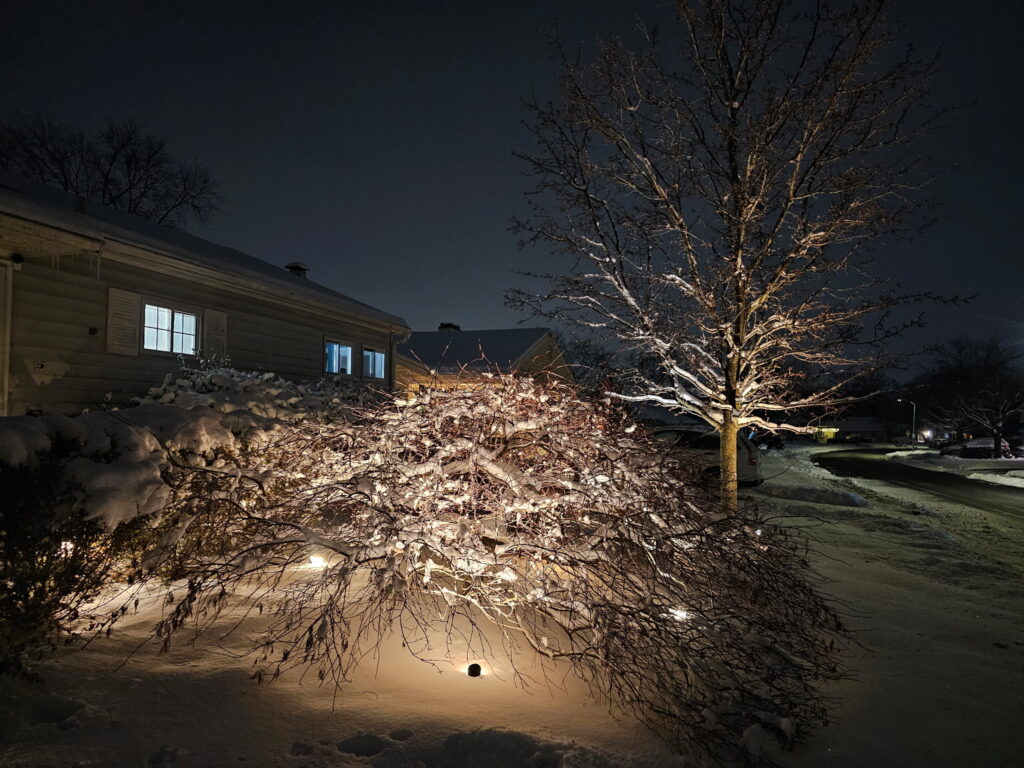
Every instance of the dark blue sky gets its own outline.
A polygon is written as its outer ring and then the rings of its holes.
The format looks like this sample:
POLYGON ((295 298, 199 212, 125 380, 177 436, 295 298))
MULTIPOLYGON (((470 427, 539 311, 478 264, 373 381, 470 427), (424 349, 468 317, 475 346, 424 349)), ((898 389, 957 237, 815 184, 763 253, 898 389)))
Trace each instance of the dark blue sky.
MULTIPOLYGON (((312 265, 311 278, 403 317, 416 329, 431 329, 444 320, 475 328, 512 326, 523 316, 503 307, 504 290, 519 283, 514 270, 546 269, 544 252, 520 252, 506 226, 511 215, 523 210, 523 192, 529 185, 511 151, 529 148, 518 100, 534 85, 550 89, 558 72, 544 45, 542 31, 559 21, 568 40, 586 42, 630 27, 634 18, 666 17, 665 5, 655 2, 472 2, 268 3, 244 2, 35 2, 8 0, 0 30, 0 116, 42 110, 78 126, 127 117, 168 138, 174 151, 208 163, 222 184, 222 213, 198 235, 280 264, 298 259, 312 265)), ((958 333, 999 334, 1024 344, 1024 152, 1022 148, 1024 59, 1017 39, 1024 27, 1024 4, 1018 0, 977 4, 900 0, 901 34, 924 50, 944 49, 936 100, 963 106, 925 146, 942 176, 934 188, 940 222, 920 237, 879 253, 879 271, 900 278, 908 287, 982 296, 964 309, 935 308, 921 343, 958 333)))

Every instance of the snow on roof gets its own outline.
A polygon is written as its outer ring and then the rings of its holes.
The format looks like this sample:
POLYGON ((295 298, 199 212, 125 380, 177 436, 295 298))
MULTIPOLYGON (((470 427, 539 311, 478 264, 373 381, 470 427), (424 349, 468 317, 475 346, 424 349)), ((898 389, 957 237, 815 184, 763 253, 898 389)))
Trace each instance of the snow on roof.
POLYGON ((116 240, 157 252, 179 260, 234 275, 242 273, 260 280, 276 293, 290 298, 312 300, 332 305, 340 311, 353 313, 404 329, 409 327, 401 317, 390 314, 290 272, 286 269, 240 251, 213 243, 190 234, 93 202, 86 202, 74 195, 7 172, 0 172, 0 211, 15 216, 95 238, 116 240))
POLYGON ((508 370, 516 366, 527 352, 546 335, 550 333, 549 328, 529 328, 478 330, 445 330, 430 332, 413 332, 408 340, 397 348, 397 354, 409 359, 419 361, 430 369, 442 371, 454 371, 464 366, 471 370, 483 370, 493 366, 508 370))

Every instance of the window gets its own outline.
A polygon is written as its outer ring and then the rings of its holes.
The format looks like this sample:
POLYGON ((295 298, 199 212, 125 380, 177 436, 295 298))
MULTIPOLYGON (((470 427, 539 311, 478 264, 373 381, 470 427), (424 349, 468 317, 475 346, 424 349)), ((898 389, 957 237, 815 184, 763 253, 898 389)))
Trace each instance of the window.
POLYGON ((366 378, 385 379, 385 353, 367 348, 363 348, 363 376, 366 378))
POLYGON ((144 314, 144 329, 143 348, 147 350, 192 355, 197 354, 197 314, 174 309, 145 303, 144 314))
POLYGON ((352 346, 331 341, 325 341, 325 372, 335 374, 341 374, 352 375, 352 346))

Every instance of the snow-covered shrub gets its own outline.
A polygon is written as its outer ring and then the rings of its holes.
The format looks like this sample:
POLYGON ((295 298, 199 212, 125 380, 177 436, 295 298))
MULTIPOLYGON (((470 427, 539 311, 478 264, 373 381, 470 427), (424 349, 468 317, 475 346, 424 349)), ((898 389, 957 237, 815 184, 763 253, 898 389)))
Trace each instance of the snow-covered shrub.
MULTIPOLYGON (((26 655, 64 637, 84 606, 114 573, 124 568, 124 559, 144 545, 151 526, 157 524, 184 467, 191 472, 211 464, 222 464, 240 450, 256 451, 282 424, 279 418, 324 418, 343 401, 339 392, 316 399, 309 390, 290 407, 263 408, 261 415, 245 410, 192 404, 186 380, 175 391, 174 405, 145 404, 122 410, 88 412, 73 418, 59 415, 0 418, 0 565, 3 589, 0 593, 0 673, 24 671, 26 655)), ((267 404, 287 389, 273 374, 263 375, 255 383, 252 375, 220 369, 215 375, 242 384, 225 387, 232 392, 247 392, 267 404)), ((117 612, 92 618, 92 628, 107 628, 117 618, 117 612)))
POLYGON ((66 462, 79 451, 77 442, 64 437, 49 438, 45 430, 33 430, 25 420, 17 426, 38 438, 34 443, 45 451, 23 455, 18 467, 9 462, 0 463, 0 594, 0 675, 25 674, 43 651, 75 636, 74 629, 84 607, 105 585, 122 556, 135 546, 132 541, 138 526, 122 525, 112 535, 98 520, 90 519, 86 511, 75 504, 83 491, 66 472, 66 462))
POLYGON ((350 407, 376 399, 380 393, 350 380, 325 379, 309 382, 297 382, 282 378, 273 372, 243 371, 232 368, 221 360, 212 359, 184 364, 178 376, 168 374, 161 386, 151 388, 145 397, 134 399, 141 404, 171 404, 187 409, 197 406, 209 407, 222 413, 243 412, 259 417, 291 422, 313 419, 343 418, 350 407))
POLYGON ((352 422, 306 422, 279 431, 262 448, 179 475, 173 504, 163 513, 158 544, 145 553, 140 574, 175 579, 173 604, 156 630, 166 645, 186 625, 209 626, 234 600, 271 619, 265 634, 253 638, 257 678, 272 678, 291 667, 311 668, 319 678, 343 686, 356 664, 378 649, 381 635, 398 631, 408 652, 426 658, 476 635, 469 628, 490 625, 502 640, 480 648, 480 653, 532 654, 548 665, 566 665, 595 692, 643 721, 683 751, 724 760, 759 759, 762 737, 769 732, 786 744, 809 731, 825 714, 815 683, 835 673, 834 642, 842 633, 837 617, 812 587, 800 543, 748 513, 728 518, 699 490, 684 454, 666 455, 609 405, 585 401, 561 384, 498 376, 467 386, 366 406, 352 422))

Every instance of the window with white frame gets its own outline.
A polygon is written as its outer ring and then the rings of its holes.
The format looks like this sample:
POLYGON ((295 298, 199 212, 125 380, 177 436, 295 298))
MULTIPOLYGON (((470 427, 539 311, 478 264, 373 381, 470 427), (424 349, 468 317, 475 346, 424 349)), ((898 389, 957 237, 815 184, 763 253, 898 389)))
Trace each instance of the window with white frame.
POLYGON ((146 350, 191 355, 197 354, 197 344, 198 322, 197 314, 167 307, 146 303, 144 307, 143 338, 143 348, 146 350))
POLYGON ((326 373, 352 375, 352 346, 343 343, 327 340, 325 343, 325 364, 324 369, 326 373))
POLYGON ((385 353, 371 348, 363 348, 363 378, 385 379, 385 353))

